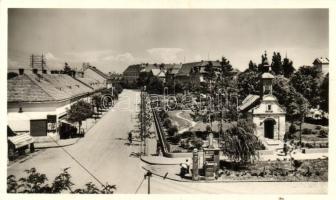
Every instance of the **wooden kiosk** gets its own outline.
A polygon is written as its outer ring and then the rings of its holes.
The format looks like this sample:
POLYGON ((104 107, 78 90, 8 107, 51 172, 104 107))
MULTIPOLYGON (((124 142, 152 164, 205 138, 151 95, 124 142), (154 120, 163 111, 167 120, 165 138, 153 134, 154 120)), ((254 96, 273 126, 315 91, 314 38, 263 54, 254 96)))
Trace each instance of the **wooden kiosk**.
POLYGON ((217 172, 219 168, 220 153, 220 149, 213 146, 213 137, 212 133, 210 133, 209 138, 209 145, 207 148, 203 148, 203 163, 204 175, 206 180, 210 180, 215 179, 217 172))

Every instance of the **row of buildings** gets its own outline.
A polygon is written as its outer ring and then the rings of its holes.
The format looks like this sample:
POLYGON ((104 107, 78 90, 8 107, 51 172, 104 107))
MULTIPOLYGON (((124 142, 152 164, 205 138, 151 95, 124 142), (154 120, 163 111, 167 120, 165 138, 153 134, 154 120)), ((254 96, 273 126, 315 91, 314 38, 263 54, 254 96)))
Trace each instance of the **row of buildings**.
MULTIPOLYGON (((183 63, 177 64, 159 64, 161 65, 153 64, 138 64, 129 66, 123 73, 123 82, 127 85, 136 85, 141 78, 143 74, 154 76, 158 78, 167 85, 177 85, 175 84, 194 86, 192 87, 197 87, 207 81, 205 77, 207 73, 206 68, 211 65, 213 68, 216 74, 219 74, 221 70, 222 64, 220 61, 202 61, 197 62, 183 63)), ((238 74, 238 70, 234 69, 232 73, 238 74)))
MULTIPOLYGON (((58 140, 62 134, 59 128, 61 125, 74 126, 66 120, 67 110, 71 105, 79 100, 84 100, 91 103, 93 95, 98 94, 105 88, 111 88, 114 80, 109 76, 98 69, 91 66, 82 71, 69 74, 60 73, 59 71, 51 71, 34 68, 32 69, 18 69, 17 76, 10 78, 7 82, 7 108, 8 128, 18 136, 23 135, 28 135, 34 138, 35 142, 54 140, 58 140)), ((17 143, 16 145, 20 146, 19 142, 24 143, 24 138, 19 141, 12 139, 12 143, 17 143)))
MULTIPOLYGON (((219 73, 222 63, 219 61, 203 61, 195 62, 175 64, 137 64, 128 66, 123 73, 123 82, 127 85, 136 85, 141 77, 141 74, 146 73, 158 77, 161 81, 170 85, 178 83, 183 84, 190 84, 196 86, 205 81, 204 75, 206 74, 206 66, 212 65, 217 71, 219 73)), ((327 74, 329 70, 329 59, 325 57, 319 57, 314 60, 312 64, 316 67, 321 71, 323 75, 327 74)), ((240 72, 236 69, 234 69, 233 73, 237 74, 240 72)))

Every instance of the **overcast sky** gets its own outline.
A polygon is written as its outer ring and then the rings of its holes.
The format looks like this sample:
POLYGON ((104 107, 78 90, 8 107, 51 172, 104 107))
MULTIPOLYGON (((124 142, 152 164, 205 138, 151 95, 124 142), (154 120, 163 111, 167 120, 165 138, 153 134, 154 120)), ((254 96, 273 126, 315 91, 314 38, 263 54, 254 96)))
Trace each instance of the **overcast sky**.
POLYGON ((261 9, 253 9, 245 10, 241 9, 201 10, 176 10, 102 9, 8 9, 8 60, 9 68, 29 67, 29 55, 33 53, 38 54, 44 53, 48 59, 47 64, 49 68, 60 68, 64 66, 63 62, 68 62, 71 66, 80 67, 82 62, 88 62, 106 72, 112 71, 121 72, 129 65, 142 62, 155 63, 176 63, 211 59, 217 60, 224 56, 229 59, 234 67, 242 70, 247 68, 249 60, 260 63, 262 53, 267 50, 270 61, 273 51, 279 51, 284 57, 287 51, 288 57, 293 60, 295 66, 310 65, 316 57, 328 56, 328 10, 324 9, 261 9))

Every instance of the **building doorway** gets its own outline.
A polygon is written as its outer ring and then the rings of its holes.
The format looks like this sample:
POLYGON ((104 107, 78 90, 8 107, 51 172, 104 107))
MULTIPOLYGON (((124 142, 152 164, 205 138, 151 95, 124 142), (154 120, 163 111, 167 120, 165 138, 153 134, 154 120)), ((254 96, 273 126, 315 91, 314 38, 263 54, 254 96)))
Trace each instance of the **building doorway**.
POLYGON ((31 136, 47 136, 47 121, 46 119, 42 119, 40 120, 30 120, 30 132, 31 136))
POLYGON ((273 119, 266 119, 264 122, 264 136, 265 138, 274 139, 274 126, 276 123, 277 122, 273 119))

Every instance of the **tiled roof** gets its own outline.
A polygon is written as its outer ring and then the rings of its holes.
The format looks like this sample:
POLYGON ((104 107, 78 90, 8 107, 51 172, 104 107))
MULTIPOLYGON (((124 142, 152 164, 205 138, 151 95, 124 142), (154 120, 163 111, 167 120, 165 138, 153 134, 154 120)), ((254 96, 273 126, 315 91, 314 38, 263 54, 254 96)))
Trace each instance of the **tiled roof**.
POLYGON ((167 70, 174 69, 180 69, 182 66, 182 64, 165 64, 164 68, 167 70))
POLYGON ((188 63, 182 64, 182 66, 179 71, 178 70, 177 76, 189 76, 191 71, 193 67, 198 66, 202 63, 200 62, 191 62, 193 63, 188 63))
POLYGON ((104 85, 97 80, 89 78, 77 77, 76 78, 76 79, 83 83, 91 88, 95 90, 98 90, 104 88, 104 85))
POLYGON ((208 63, 212 63, 212 66, 215 67, 220 67, 221 65, 219 61, 201 61, 199 62, 195 62, 182 64, 182 66, 178 73, 177 72, 177 76, 189 76, 191 71, 193 67, 201 67, 201 73, 204 73, 204 67, 206 67, 210 64, 208 63))
POLYGON ((251 95, 251 94, 249 95, 244 99, 242 103, 239 107, 239 111, 240 110, 244 111, 245 110, 255 103, 256 101, 260 99, 260 96, 256 95, 251 95))
POLYGON ((141 72, 147 72, 147 73, 152 71, 154 73, 152 70, 155 69, 159 69, 159 67, 152 64, 147 64, 149 65, 144 65, 144 66, 141 70, 141 72))
MULTIPOLYGON (((72 97, 87 93, 92 92, 92 89, 84 84, 68 75, 64 74, 43 74, 43 78, 41 80, 51 83, 52 86, 56 87, 57 90, 63 91, 70 97, 72 97)), ((44 83, 43 85, 41 81, 39 82, 38 82, 43 89, 46 85, 44 83)), ((55 94, 55 98, 58 98, 57 94, 56 96, 55 94)), ((35 76, 37 75, 32 75, 35 76)))
POLYGON ((24 74, 13 78, 7 81, 7 94, 8 102, 17 102, 26 101, 30 102, 39 101, 51 101, 55 99, 45 91, 25 74, 24 74))
POLYGON ((313 64, 317 63, 322 64, 329 64, 329 59, 326 57, 319 57, 321 58, 316 58, 313 63, 313 64))
POLYGON ((125 75, 127 75, 127 73, 138 73, 140 72, 142 68, 141 65, 131 65, 127 67, 123 73, 125 75))
POLYGON ((165 70, 161 70, 157 75, 159 77, 165 77, 166 75, 166 74, 165 70))
POLYGON ((173 69, 171 69, 167 70, 167 74, 171 74, 176 75, 179 71, 181 69, 175 68, 173 69))
POLYGON ((27 74, 20 75, 12 79, 8 80, 8 102, 16 102, 20 101, 27 102, 57 101, 64 100, 78 96, 83 95, 87 93, 92 92, 92 89, 81 82, 77 80, 68 75, 64 74, 46 74, 40 75, 25 73, 27 74))
POLYGON ((153 69, 151 70, 154 76, 158 76, 162 73, 160 72, 163 72, 163 70, 157 69, 153 69))
POLYGON ((109 78, 109 76, 103 72, 98 69, 98 68, 90 66, 91 67, 87 68, 92 70, 104 78, 107 79, 109 78))

